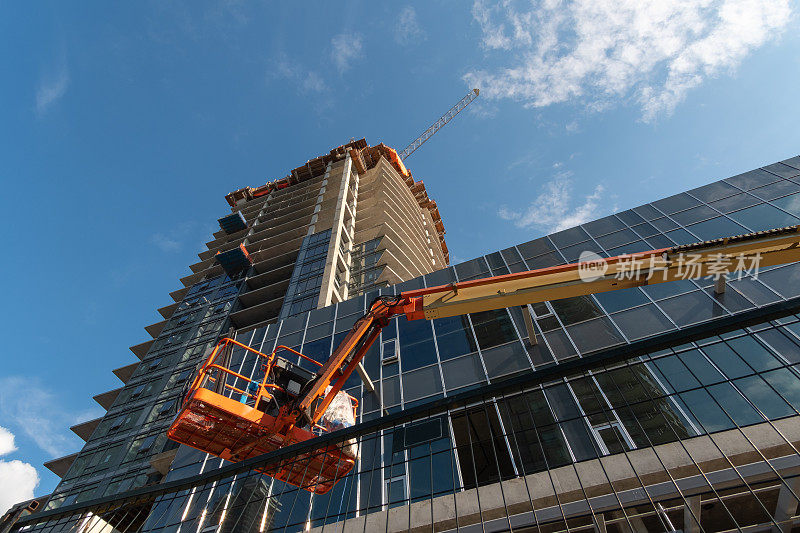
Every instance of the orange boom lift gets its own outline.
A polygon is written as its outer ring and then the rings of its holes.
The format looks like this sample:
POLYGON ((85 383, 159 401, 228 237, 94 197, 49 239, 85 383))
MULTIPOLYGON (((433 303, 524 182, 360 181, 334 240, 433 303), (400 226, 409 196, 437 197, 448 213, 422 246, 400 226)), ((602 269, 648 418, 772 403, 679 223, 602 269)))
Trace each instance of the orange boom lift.
MULTIPOLYGON (((311 360, 298 352, 282 346, 267 355, 227 338, 222 339, 198 373, 168 434, 171 439, 231 461, 238 461, 316 437, 337 427, 331 424, 330 412, 344 413, 354 422, 358 402, 340 390, 392 317, 404 314, 408 320, 439 318, 691 278, 715 277, 717 293, 725 291, 726 274, 800 261, 800 226, 785 228, 580 263, 576 263, 404 292, 399 295, 378 297, 324 364, 312 361, 320 368, 313 374, 277 357, 276 351, 287 350, 305 360, 311 360), (252 354, 262 361, 263 378, 257 383, 229 368, 230 350, 233 345, 252 354)), ((355 442, 328 446, 262 472, 278 479, 316 493, 326 493, 350 471, 358 457, 355 442)))

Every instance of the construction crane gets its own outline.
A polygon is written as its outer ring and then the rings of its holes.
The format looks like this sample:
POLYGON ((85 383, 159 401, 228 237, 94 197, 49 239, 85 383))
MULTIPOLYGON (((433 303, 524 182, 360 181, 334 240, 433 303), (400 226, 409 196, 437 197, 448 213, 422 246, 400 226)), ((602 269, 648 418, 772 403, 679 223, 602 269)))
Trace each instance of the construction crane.
MULTIPOLYGON (((337 421, 354 424, 358 402, 342 391, 343 386, 393 316, 404 316, 409 320, 440 318, 692 278, 715 277, 715 292, 724 292, 726 275, 737 272, 800 261, 800 225, 784 228, 614 257, 468 281, 404 292, 397 296, 379 296, 324 363, 313 361, 317 372, 310 372, 277 356, 277 351, 287 351, 304 360, 311 360, 297 351, 281 346, 267 355, 227 338, 219 343, 197 375, 168 433, 171 439, 231 461, 238 461, 310 439, 338 428, 337 421), (260 379, 239 374, 228 367, 233 346, 255 355, 262 363, 260 379)), ((355 442, 346 442, 337 446, 328 444, 261 471, 266 474, 315 493, 326 493, 350 471, 358 457, 355 442)), ((527 325, 530 339, 534 341, 535 333, 528 315, 527 325)))
POLYGON ((478 97, 480 90, 476 88, 471 91, 434 123, 430 126, 420 135, 400 152, 398 153, 399 159, 404 160, 420 147, 441 128, 443 127, 474 100, 478 97))

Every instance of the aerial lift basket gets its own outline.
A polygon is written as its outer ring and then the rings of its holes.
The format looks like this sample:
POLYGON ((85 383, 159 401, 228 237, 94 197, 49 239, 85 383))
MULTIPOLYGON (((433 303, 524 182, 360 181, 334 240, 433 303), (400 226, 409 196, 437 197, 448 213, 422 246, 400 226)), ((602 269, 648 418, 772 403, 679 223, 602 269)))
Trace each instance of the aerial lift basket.
MULTIPOLYGON (((232 462, 237 462, 297 443, 311 440, 319 436, 354 423, 358 404, 357 400, 344 392, 339 392, 320 421, 312 427, 280 427, 276 422, 281 407, 296 397, 304 386, 315 377, 313 373, 276 355, 277 350, 284 350, 316 365, 321 364, 293 350, 280 345, 270 354, 264 354, 226 337, 219 342, 196 376, 175 419, 167 432, 170 439, 232 462), (256 369, 253 379, 233 370, 231 366, 256 369), (239 353, 232 357, 235 347, 239 353)), ((328 444, 256 470, 275 478, 318 494, 326 493, 353 468, 357 457, 357 448, 353 440, 340 443, 328 444)))

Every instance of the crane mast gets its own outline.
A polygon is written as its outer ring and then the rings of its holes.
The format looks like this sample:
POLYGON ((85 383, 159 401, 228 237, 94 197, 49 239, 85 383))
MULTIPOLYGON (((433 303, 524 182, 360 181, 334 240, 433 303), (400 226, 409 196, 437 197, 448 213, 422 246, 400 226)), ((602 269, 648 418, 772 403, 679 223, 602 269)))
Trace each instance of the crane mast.
POLYGON ((465 96, 434 123, 430 126, 420 135, 400 152, 397 154, 402 161, 408 157, 421 146, 440 129, 443 127, 474 100, 478 97, 480 90, 476 87, 465 96))

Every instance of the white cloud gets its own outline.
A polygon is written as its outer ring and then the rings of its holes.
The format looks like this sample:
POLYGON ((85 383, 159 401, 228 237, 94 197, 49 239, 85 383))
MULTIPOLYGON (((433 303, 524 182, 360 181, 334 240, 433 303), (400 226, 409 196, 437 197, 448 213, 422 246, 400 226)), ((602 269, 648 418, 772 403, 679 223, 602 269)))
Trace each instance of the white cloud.
POLYGON ((40 448, 52 457, 63 456, 76 446, 78 439, 68 431, 70 426, 99 416, 102 412, 99 408, 80 413, 71 413, 65 410, 51 391, 34 378, 24 378, 17 376, 0 377, 0 419, 29 438, 40 448))
POLYGON ((0 492, 0 515, 4 514, 13 504, 32 499, 34 496, 34 489, 39 485, 39 475, 35 468, 30 464, 17 460, 6 461, 0 460, 0 484, 3 488, 0 492))
POLYGON ((333 37, 331 41, 331 57, 339 72, 341 74, 350 69, 353 61, 361 55, 362 49, 362 39, 360 35, 355 33, 342 33, 333 37))
POLYGON ((502 205, 498 211, 498 216, 504 220, 513 221, 514 225, 520 228, 537 228, 549 233, 555 232, 581 224, 596 218, 600 212, 600 202, 604 194, 604 186, 597 184, 590 195, 585 196, 580 204, 576 206, 573 200, 573 186, 569 172, 561 172, 552 180, 543 186, 544 191, 535 198, 526 209, 515 210, 502 205))
MULTIPOLYGON (((30 464, 17 460, 6 461, 0 460, 0 499, 0 516, 6 512, 11 506, 17 503, 34 498, 34 490, 39 482, 39 477, 35 468, 30 464)), ((16 451, 14 434, 4 427, 0 427, 0 457, 16 451)))
POLYGON ((426 38, 425 32, 421 28, 418 21, 416 12, 414 7, 410 6, 406 6, 398 12, 397 20, 397 24, 395 28, 395 41, 399 44, 404 45, 425 40, 426 38))
POLYGON ((671 113, 691 89, 709 79, 734 70, 751 52, 778 36, 791 20, 790 0, 641 0, 539 0, 532 7, 509 0, 491 8, 479 0, 473 5, 473 17, 481 28, 483 47, 510 57, 511 65, 494 71, 474 70, 463 76, 470 87, 478 86, 487 99, 508 98, 523 102, 527 107, 540 107, 563 102, 581 102, 591 110, 602 110, 618 99, 634 98, 641 105, 644 121, 652 121, 660 115, 671 113))
POLYGON ((7 428, 0 426, 0 456, 6 455, 13 452, 17 450, 15 443, 15 439, 14 434, 10 432, 7 428))
POLYGON ((316 72, 305 68, 296 61, 292 61, 284 54, 280 54, 274 64, 274 68, 272 71, 275 77, 292 82, 296 87, 299 93, 303 94, 314 93, 321 93, 327 90, 327 86, 322 77, 316 72))
POLYGON ((37 115, 41 117, 55 104, 63 97, 67 90, 70 82, 69 70, 66 61, 65 55, 63 50, 55 67, 48 70, 41 75, 39 82, 36 88, 35 99, 35 107, 37 115))

